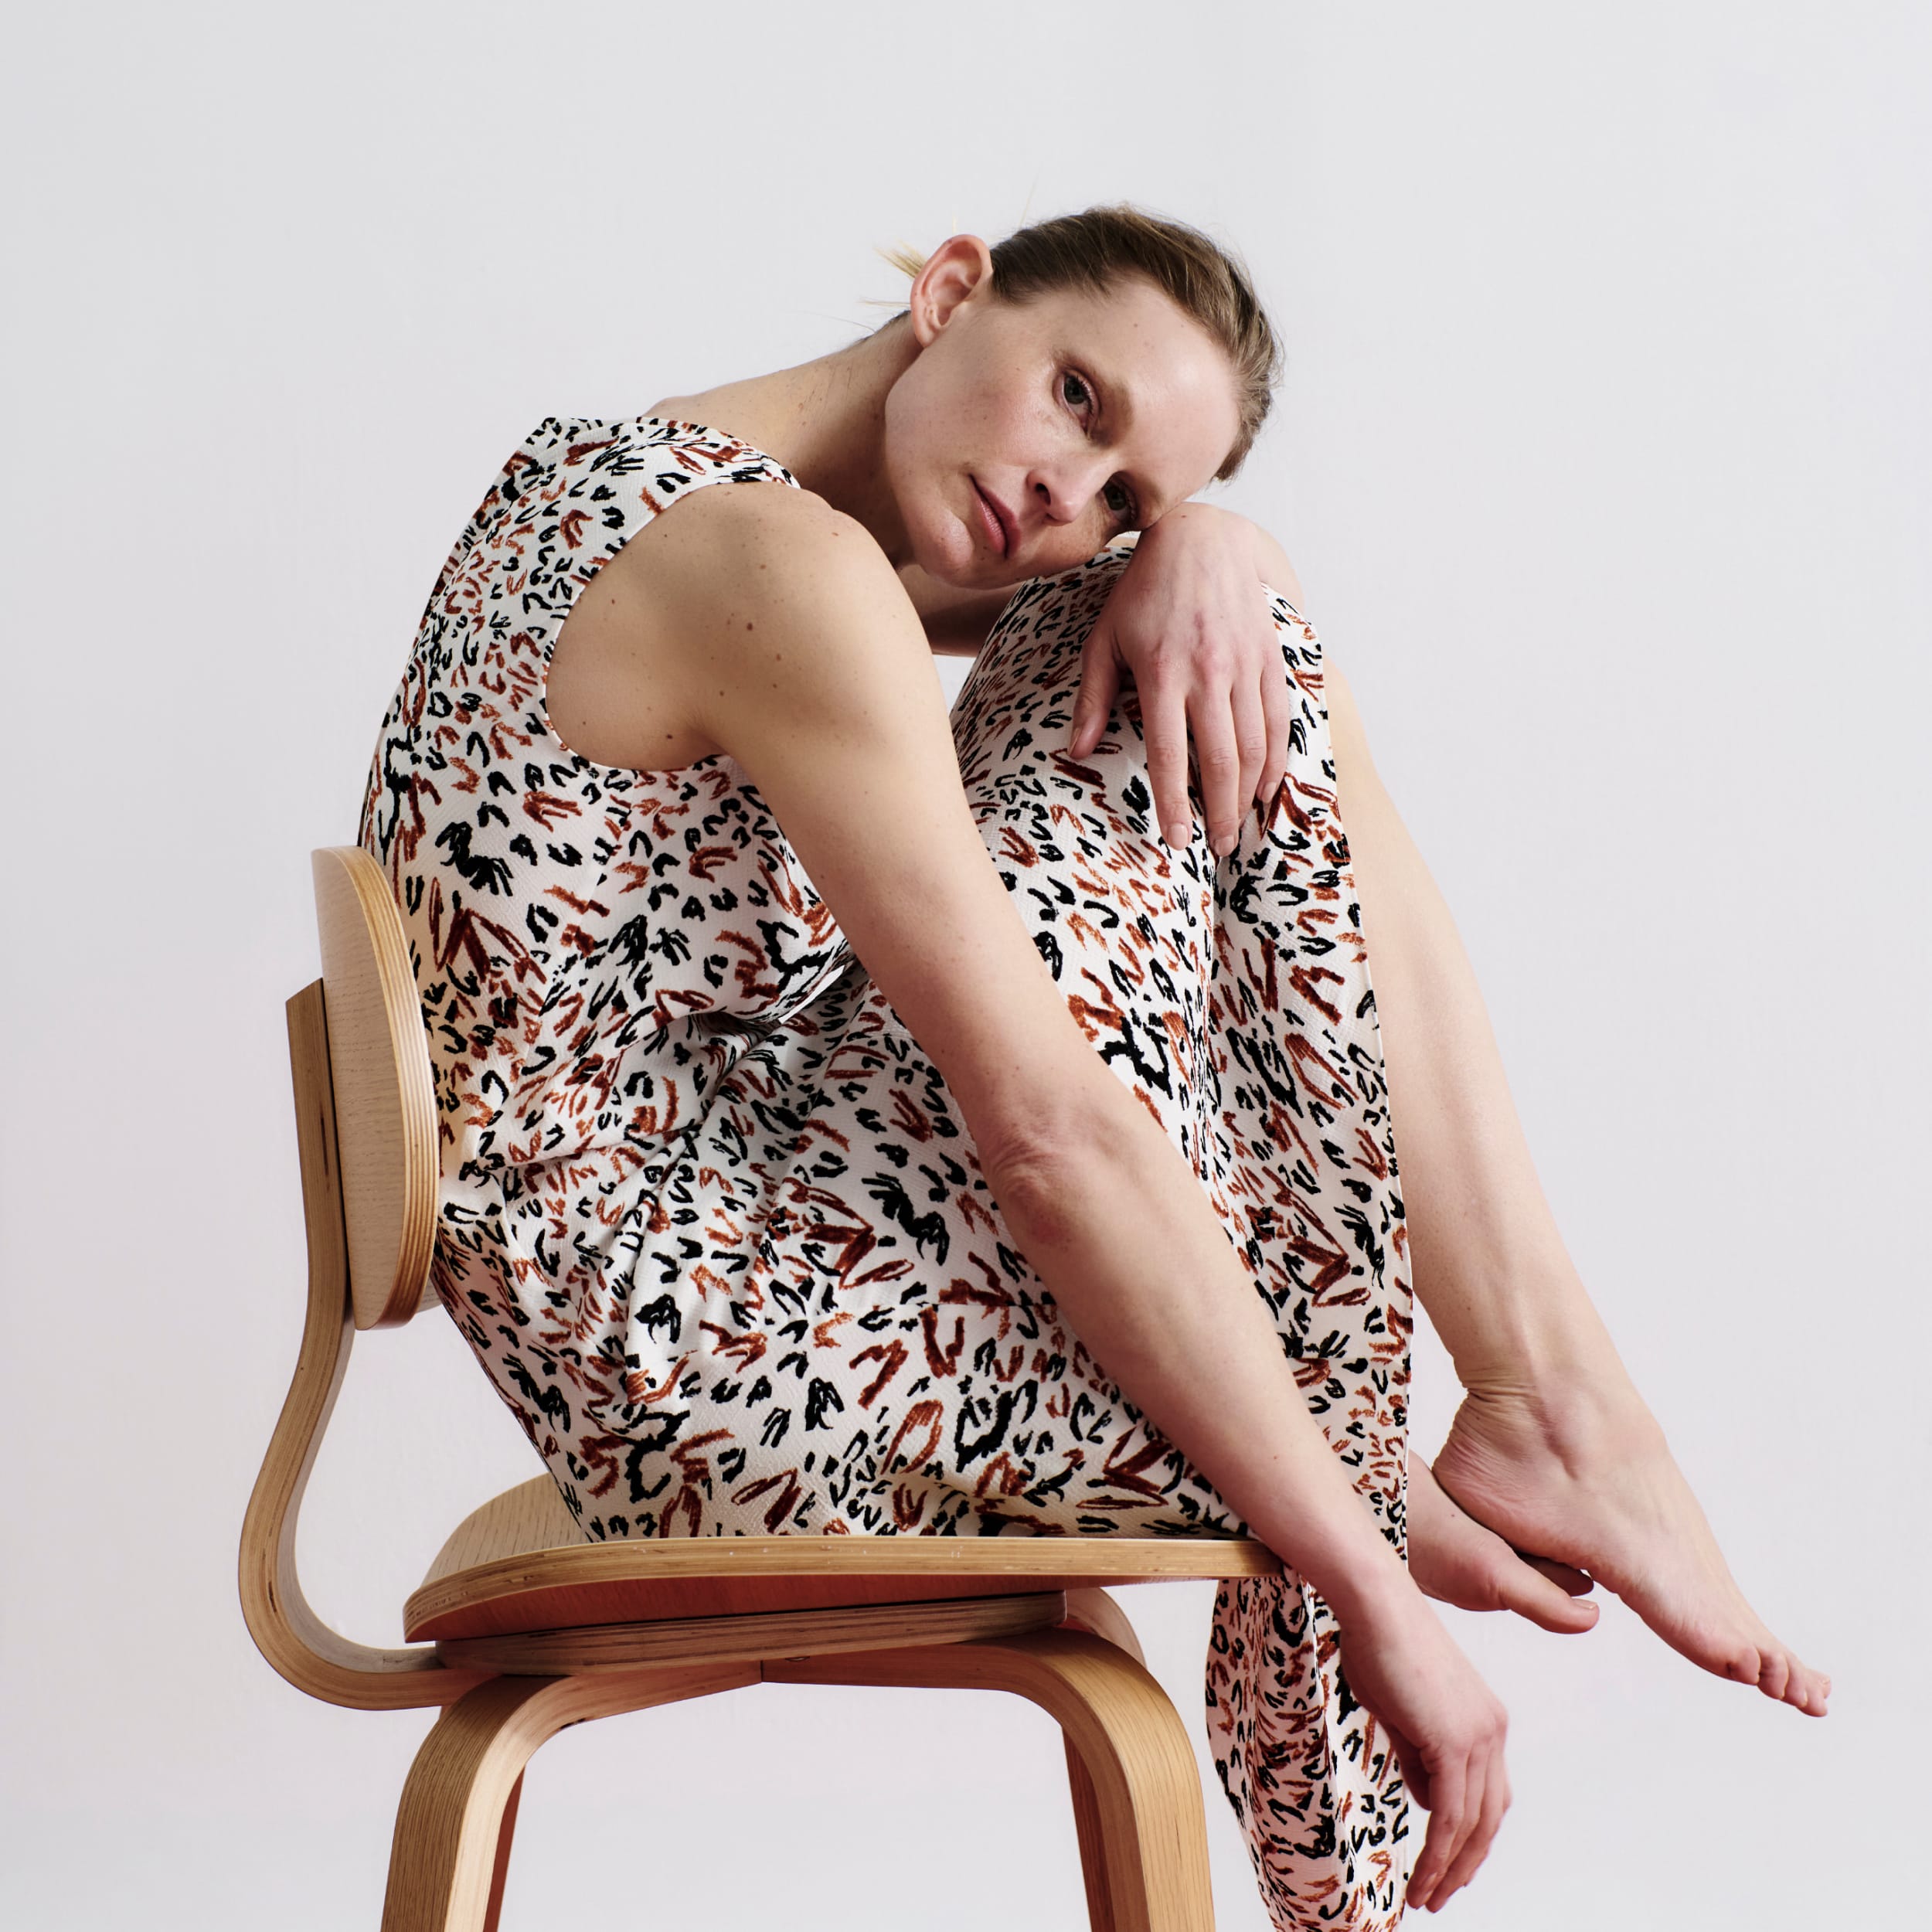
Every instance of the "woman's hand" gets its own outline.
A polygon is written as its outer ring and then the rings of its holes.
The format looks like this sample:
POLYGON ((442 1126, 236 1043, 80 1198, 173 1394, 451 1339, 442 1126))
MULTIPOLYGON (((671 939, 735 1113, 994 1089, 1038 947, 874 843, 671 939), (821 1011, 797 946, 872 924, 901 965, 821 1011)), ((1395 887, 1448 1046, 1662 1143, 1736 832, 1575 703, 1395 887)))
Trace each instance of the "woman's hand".
POLYGON ((1442 1491, 1428 1463, 1411 1450, 1408 1459, 1407 1521, 1409 1571, 1413 1583, 1425 1595, 1470 1611, 1510 1611, 1556 1634, 1577 1634, 1595 1627, 1598 1607, 1582 1600, 1594 1587, 1593 1578, 1570 1565, 1516 1551, 1505 1539, 1468 1515, 1442 1491))
POLYGON ((1504 1756, 1507 1713, 1415 1589, 1406 1589, 1369 1598, 1346 1614, 1337 1606, 1341 1668, 1350 1692, 1386 1729, 1411 1799, 1431 1814, 1427 1838, 1409 1879, 1406 1903, 1434 1911, 1472 1877, 1484 1860, 1511 1799, 1504 1756))
MULTIPOLYGON (((1068 751, 1083 757, 1102 736, 1124 681, 1138 690, 1155 808, 1166 841, 1178 850, 1193 837, 1187 749, 1191 735, 1209 835, 1217 854, 1232 849, 1250 803, 1272 798, 1286 770, 1291 708, 1280 638, 1257 587, 1264 580, 1252 523, 1217 506, 1189 502, 1177 507, 1141 534, 1131 560, 1088 637, 1068 751)), ((1300 587, 1274 583, 1275 590, 1298 597, 1300 587)))

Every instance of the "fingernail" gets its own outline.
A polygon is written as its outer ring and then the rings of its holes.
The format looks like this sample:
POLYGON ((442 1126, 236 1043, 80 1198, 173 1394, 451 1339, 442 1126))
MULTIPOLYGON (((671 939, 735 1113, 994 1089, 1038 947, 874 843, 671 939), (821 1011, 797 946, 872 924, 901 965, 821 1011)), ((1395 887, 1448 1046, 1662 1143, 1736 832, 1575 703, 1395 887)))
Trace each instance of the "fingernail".
POLYGON ((1217 856, 1224 857, 1232 852, 1236 842, 1236 835, 1231 833, 1224 834, 1215 839, 1213 847, 1217 856))

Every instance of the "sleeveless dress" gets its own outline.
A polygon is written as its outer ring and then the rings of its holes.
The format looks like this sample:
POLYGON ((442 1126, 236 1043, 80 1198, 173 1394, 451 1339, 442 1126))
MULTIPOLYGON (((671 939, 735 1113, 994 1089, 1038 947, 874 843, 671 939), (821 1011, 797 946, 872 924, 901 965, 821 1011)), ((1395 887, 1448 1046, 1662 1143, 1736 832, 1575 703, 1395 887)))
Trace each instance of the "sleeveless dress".
MULTIPOLYGON (((774 1534, 1243 1536, 1246 1525, 1103 1372, 1002 1227, 964 1121, 937 1070, 869 978, 747 774, 723 752, 672 770, 609 768, 577 754, 550 729, 544 692, 552 645, 576 597, 635 531, 690 491, 723 483, 799 487, 770 457, 699 423, 546 419, 512 454, 448 555, 378 740, 361 816, 359 842, 385 865, 404 920, 430 1035, 442 1140, 436 1287, 590 1539, 774 1534)), ((1335 801, 1318 640, 1297 613, 1271 599, 1295 710, 1286 780, 1221 860, 1201 837, 1177 854, 1159 838, 1134 692, 1123 691, 1101 743, 1081 760, 1063 751, 1086 635, 1131 554, 1115 546, 1069 573, 1020 586, 971 670, 951 714, 963 784, 995 869, 1090 1042, 1189 1160, 1271 1313, 1306 1400, 1393 1546, 1405 1556, 1406 1409, 1411 1313, 1407 1247, 1369 968, 1335 801)), ((1277 1927, 1383 1928, 1399 1920, 1410 1841, 1406 1798, 1388 1738, 1341 1679, 1329 1607, 1294 1573, 1223 1584, 1214 1603, 1204 1684, 1210 1746, 1277 1927)))

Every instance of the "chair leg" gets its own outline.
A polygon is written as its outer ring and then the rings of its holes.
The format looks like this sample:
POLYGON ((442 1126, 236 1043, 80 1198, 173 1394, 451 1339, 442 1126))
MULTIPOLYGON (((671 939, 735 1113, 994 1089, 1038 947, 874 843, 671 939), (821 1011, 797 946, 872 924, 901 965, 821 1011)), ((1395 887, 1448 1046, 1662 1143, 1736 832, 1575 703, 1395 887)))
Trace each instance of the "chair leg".
POLYGON ((524 1778, 520 1773, 505 1806, 499 1828, 489 1894, 481 1932, 499 1932, 501 1912, 524 1778))
MULTIPOLYGON (((1097 1797, 1081 1754, 1070 1736, 1063 1735, 1072 1805, 1077 1827, 1091 1932, 1117 1932, 1107 1884, 1104 1825, 1097 1797)), ((1103 1588, 1094 1587, 1066 1591, 1067 1612, 1061 1627, 1083 1629, 1111 1642, 1144 1665, 1145 1660, 1137 1636, 1123 1609, 1103 1588)))
POLYGON ((757 1682, 757 1665, 733 1662, 579 1678, 495 1678, 477 1687, 446 1709, 419 1751, 407 1779, 397 1813, 382 1932, 488 1932, 500 1906, 514 1803, 528 1759, 556 1732, 571 1723, 757 1682))
POLYGON ((1090 1932, 1118 1932, 1107 1877, 1105 1824, 1096 1790, 1082 1757, 1070 1736, 1063 1734, 1063 1740, 1079 1845, 1090 1932))
MULTIPOLYGON (((1104 1896, 1089 1879, 1089 1911, 1105 1910, 1107 1932, 1213 1932, 1213 1914, 1202 1787, 1192 1748, 1177 1711, 1142 1663, 1111 1641, 1081 1629, 1057 1628, 950 1645, 766 1661, 767 1681, 1002 1689, 1023 1696, 1050 1712, 1065 1730, 1071 1767, 1077 1756, 1093 1798, 1088 1825, 1082 1828, 1083 1862, 1094 1852, 1104 1876, 1104 1896)), ((1082 1793, 1074 1784, 1077 1818, 1082 1793)))

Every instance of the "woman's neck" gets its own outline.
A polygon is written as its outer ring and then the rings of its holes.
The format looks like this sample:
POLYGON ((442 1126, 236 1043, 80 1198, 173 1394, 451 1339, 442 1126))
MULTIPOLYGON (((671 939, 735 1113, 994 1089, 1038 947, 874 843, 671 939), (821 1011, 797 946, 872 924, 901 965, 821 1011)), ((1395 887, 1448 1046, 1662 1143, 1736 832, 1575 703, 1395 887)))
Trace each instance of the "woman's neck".
POLYGON ((784 464, 801 485, 865 526, 896 568, 910 563, 904 525, 884 471, 883 457, 885 397, 918 352, 909 321, 901 319, 847 349, 792 367, 658 403, 649 412, 696 421, 738 437, 784 464))

